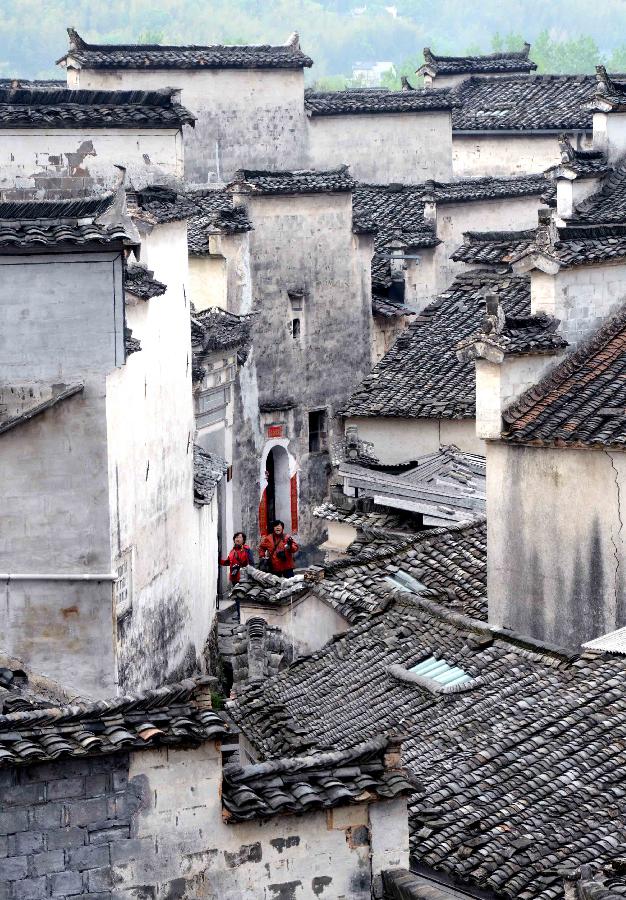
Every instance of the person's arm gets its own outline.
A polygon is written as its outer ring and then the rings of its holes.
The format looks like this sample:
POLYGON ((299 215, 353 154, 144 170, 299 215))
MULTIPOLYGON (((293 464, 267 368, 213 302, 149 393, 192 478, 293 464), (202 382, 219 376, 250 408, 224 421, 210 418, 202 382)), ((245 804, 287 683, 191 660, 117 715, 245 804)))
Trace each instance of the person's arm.
POLYGON ((249 565, 254 566, 254 558, 252 553, 251 548, 247 547, 247 551, 248 563, 249 565))
POLYGON ((220 559, 220 565, 224 566, 228 566, 231 565, 230 552, 229 555, 224 559, 220 559))
POLYGON ((290 536, 288 540, 289 540, 289 544, 288 545, 291 552, 293 554, 297 553, 299 551, 299 547, 297 543, 295 542, 291 536, 290 536))
POLYGON ((262 540, 259 547, 259 555, 262 559, 265 555, 265 551, 270 551, 269 536, 265 536, 262 540))

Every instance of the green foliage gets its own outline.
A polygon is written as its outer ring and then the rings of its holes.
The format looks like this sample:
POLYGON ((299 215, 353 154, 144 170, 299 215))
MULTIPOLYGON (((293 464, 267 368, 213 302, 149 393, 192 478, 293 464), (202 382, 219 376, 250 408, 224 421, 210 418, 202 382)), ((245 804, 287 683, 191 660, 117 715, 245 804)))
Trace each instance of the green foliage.
POLYGON ((417 51, 426 45, 442 55, 520 49, 525 39, 532 43, 531 57, 538 63, 540 72, 591 72, 599 61, 613 69, 626 70, 626 4, 621 0, 602 0, 600 11, 586 0, 485 0, 469 6, 465 0, 214 0, 210 4, 203 0, 109 0, 105 3, 79 0, 2 0, 0 7, 0 72, 1 76, 42 77, 63 77, 53 62, 67 50, 66 25, 74 25, 86 39, 96 42, 186 43, 191 44, 284 42, 292 30, 299 30, 303 49, 316 61, 313 72, 307 72, 307 81, 342 85, 351 79, 354 62, 390 60, 397 73, 385 75, 385 84, 397 86, 402 73, 412 78, 421 61, 417 51), (393 4, 398 8, 396 17, 385 8, 393 4))

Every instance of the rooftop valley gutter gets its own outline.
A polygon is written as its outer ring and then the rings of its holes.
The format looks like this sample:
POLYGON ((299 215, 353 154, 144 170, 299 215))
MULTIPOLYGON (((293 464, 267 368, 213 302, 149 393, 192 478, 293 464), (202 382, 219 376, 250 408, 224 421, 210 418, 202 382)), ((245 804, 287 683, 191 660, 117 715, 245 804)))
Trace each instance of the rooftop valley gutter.
POLYGON ((30 574, 18 573, 0 573, 0 581, 8 583, 12 581, 71 581, 100 582, 107 581, 112 582, 118 579, 117 573, 91 573, 83 574, 76 573, 52 574, 34 573, 30 574))

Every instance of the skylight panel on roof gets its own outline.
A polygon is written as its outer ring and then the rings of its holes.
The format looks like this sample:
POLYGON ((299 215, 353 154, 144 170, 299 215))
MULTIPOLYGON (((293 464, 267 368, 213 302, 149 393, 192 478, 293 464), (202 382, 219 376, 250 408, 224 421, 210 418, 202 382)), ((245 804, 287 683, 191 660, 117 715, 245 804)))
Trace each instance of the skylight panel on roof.
POLYGON ((457 666, 451 666, 444 660, 431 656, 407 670, 418 676, 434 681, 439 684, 448 687, 461 684, 471 680, 471 676, 457 666))
POLYGON ((390 576, 386 576, 385 580, 394 588, 413 593, 419 593, 428 589, 426 586, 408 573, 401 570, 390 576))

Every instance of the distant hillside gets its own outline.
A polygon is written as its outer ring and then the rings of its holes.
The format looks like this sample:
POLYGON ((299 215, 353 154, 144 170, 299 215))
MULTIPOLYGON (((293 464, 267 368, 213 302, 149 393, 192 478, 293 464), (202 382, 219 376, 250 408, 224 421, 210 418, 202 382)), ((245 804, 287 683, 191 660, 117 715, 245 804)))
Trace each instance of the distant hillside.
POLYGON ((264 0, 110 0, 105 3, 83 0, 2 0, 0 7, 0 76, 43 77, 59 73, 53 63, 67 48, 65 27, 72 24, 89 40, 103 42, 222 43, 249 43, 284 42, 292 31, 299 30, 303 49, 315 59, 315 68, 306 76, 311 80, 343 75, 327 83, 333 87, 351 76, 354 62, 389 61, 408 73, 421 62, 421 49, 427 44, 440 53, 489 52, 494 49, 519 46, 525 38, 533 43, 532 55, 542 71, 587 72, 600 60, 614 69, 626 70, 626 27, 626 3, 622 0, 601 0, 597 5, 584 0, 482 0, 472 5, 463 0, 264 0))

